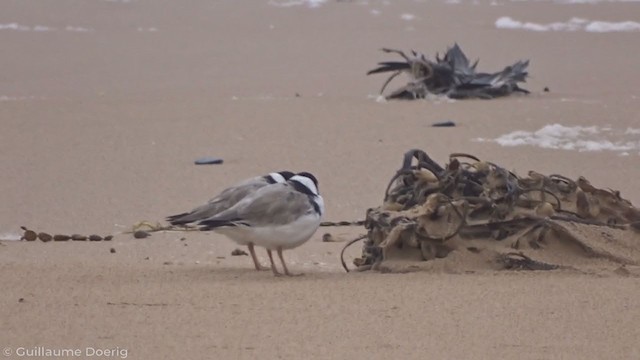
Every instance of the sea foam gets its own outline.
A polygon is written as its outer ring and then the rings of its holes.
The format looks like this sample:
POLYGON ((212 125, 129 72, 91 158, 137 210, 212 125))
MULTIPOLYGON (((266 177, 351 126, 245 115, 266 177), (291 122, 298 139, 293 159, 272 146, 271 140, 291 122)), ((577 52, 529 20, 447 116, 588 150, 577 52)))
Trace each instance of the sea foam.
POLYGON ((640 31, 640 23, 632 21, 610 22, 584 19, 575 17, 565 22, 554 22, 545 24, 532 22, 525 22, 519 21, 507 16, 498 18, 495 22, 496 28, 505 29, 526 30, 539 32, 556 31, 568 31, 605 32, 625 32, 640 31))
POLYGON ((305 6, 305 5, 311 8, 315 8, 319 7, 329 0, 270 0, 268 4, 279 7, 305 6))
POLYGON ((598 126, 565 126, 561 124, 549 124, 536 131, 528 131, 518 130, 500 136, 494 139, 476 138, 475 141, 486 142, 494 142, 504 147, 523 146, 534 146, 549 149, 574 150, 579 152, 600 151, 611 151, 624 153, 640 150, 640 129, 630 128, 623 130, 598 126))
POLYGON ((0 241, 18 241, 21 239, 21 235, 13 232, 2 232, 4 233, 0 233, 0 241))
POLYGON ((77 26, 73 26, 69 25, 64 28, 60 29, 48 26, 42 25, 36 25, 32 26, 24 25, 13 22, 14 23, 0 24, 0 30, 22 31, 29 32, 27 31, 40 32, 67 31, 72 32, 90 32, 94 29, 77 26))

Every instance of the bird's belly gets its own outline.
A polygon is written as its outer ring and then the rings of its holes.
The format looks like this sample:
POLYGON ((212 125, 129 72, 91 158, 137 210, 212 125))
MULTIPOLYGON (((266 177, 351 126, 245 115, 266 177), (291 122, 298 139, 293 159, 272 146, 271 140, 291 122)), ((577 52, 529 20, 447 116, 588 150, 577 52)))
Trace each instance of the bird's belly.
POLYGON ((231 227, 226 226, 217 228, 213 229, 217 233, 224 235, 235 242, 240 245, 248 245, 253 242, 250 238, 250 234, 248 234, 245 227, 231 227))
POLYGON ((318 228, 321 220, 317 213, 304 216, 289 224, 281 225, 245 227, 246 237, 248 239, 256 245, 271 250, 277 250, 277 248, 288 249, 297 247, 308 241, 318 228))

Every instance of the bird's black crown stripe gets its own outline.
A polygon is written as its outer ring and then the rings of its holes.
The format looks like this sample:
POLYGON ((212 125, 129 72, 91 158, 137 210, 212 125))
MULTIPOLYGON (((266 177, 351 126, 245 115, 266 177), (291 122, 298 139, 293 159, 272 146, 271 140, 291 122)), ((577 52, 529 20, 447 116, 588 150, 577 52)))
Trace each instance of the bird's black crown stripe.
POLYGON ((317 189, 319 190, 319 187, 317 178, 312 174, 308 172, 301 172, 295 175, 307 177, 312 180, 317 189))
MULTIPOLYGON (((287 171, 278 171, 280 172, 276 172, 281 175, 284 179, 286 181, 288 180, 295 175, 293 172, 287 171)), ((277 181, 269 174, 262 177, 270 184, 275 184, 277 181)))
POLYGON ((288 180, 295 175, 293 172, 289 171, 279 171, 278 173, 283 176, 285 180, 288 180))
POLYGON ((290 180, 291 185, 293 186, 296 191, 303 193, 311 197, 315 197, 316 195, 313 191, 306 186, 300 182, 296 180, 290 180))

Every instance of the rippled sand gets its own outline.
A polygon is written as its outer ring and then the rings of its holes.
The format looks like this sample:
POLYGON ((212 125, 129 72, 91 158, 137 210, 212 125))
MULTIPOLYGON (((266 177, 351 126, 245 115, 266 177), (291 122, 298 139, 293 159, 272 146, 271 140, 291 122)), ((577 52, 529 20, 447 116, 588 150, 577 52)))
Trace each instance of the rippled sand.
MULTIPOLYGON (((506 16, 521 22, 549 24, 577 18, 613 22, 638 21, 636 3, 569 4, 554 2, 327 1, 315 7, 277 2, 61 1, 4 1, 0 7, 1 25, 0 90, 0 235, 6 239, 19 236, 21 225, 52 233, 106 234, 123 231, 140 220, 160 221, 167 215, 190 209, 240 179, 274 170, 310 171, 317 175, 327 206, 327 221, 362 219, 367 208, 380 205, 385 187, 409 148, 421 148, 443 163, 450 152, 468 152, 523 173, 530 169, 575 177, 583 175, 598 187, 615 189, 638 205, 638 150, 577 151, 527 146, 503 146, 493 139, 521 130, 532 134, 555 123, 571 129, 594 126, 614 129, 602 135, 607 141, 639 142, 625 130, 638 128, 640 45, 637 32, 537 31, 496 28, 496 20, 506 16), (379 48, 417 49, 432 56, 457 41, 471 58, 480 58, 479 68, 493 71, 520 59, 530 59, 529 96, 486 101, 376 102, 384 76, 364 76, 377 62, 390 59, 379 48), (193 160, 205 156, 224 157, 224 165, 194 167, 193 160), (431 128, 433 121, 455 120, 456 128, 431 128)), ((456 267, 412 274, 344 273, 337 257, 344 243, 321 243, 325 230, 344 240, 355 238, 363 229, 321 229, 305 246, 285 253, 292 270, 307 273, 301 278, 273 278, 269 272, 254 272, 249 257, 230 257, 234 244, 217 234, 158 234, 137 241, 123 234, 108 242, 0 242, 0 270, 4 276, 0 293, 1 347, 122 348, 134 359, 264 358, 441 359, 639 358, 640 295, 636 268, 624 273, 596 269, 588 275, 562 271, 539 273, 486 272, 466 273, 456 267)), ((405 79, 396 78, 389 89, 402 85, 405 79)), ((348 258, 359 254, 354 246, 348 258)))

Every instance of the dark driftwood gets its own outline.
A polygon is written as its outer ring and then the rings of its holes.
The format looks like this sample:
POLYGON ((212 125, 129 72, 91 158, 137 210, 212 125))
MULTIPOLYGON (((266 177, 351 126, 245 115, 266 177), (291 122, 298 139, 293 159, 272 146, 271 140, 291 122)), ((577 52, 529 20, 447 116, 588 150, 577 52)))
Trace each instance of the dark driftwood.
POLYGON ((409 82, 405 85, 387 95, 386 99, 401 99, 410 100, 424 98, 430 95, 442 95, 456 99, 474 98, 489 99, 505 96, 515 93, 529 94, 526 89, 521 88, 518 84, 525 81, 528 74, 527 69, 529 61, 519 61, 495 73, 484 73, 476 71, 478 60, 472 65, 460 47, 456 44, 447 50, 443 58, 436 57, 435 61, 429 60, 422 54, 412 51, 410 55, 406 55, 403 51, 383 48, 383 52, 396 54, 402 57, 403 61, 386 61, 378 63, 378 67, 367 72, 367 75, 383 73, 391 73, 382 86, 380 93, 383 94, 388 84, 396 77, 402 73, 406 73, 409 77, 409 82))

